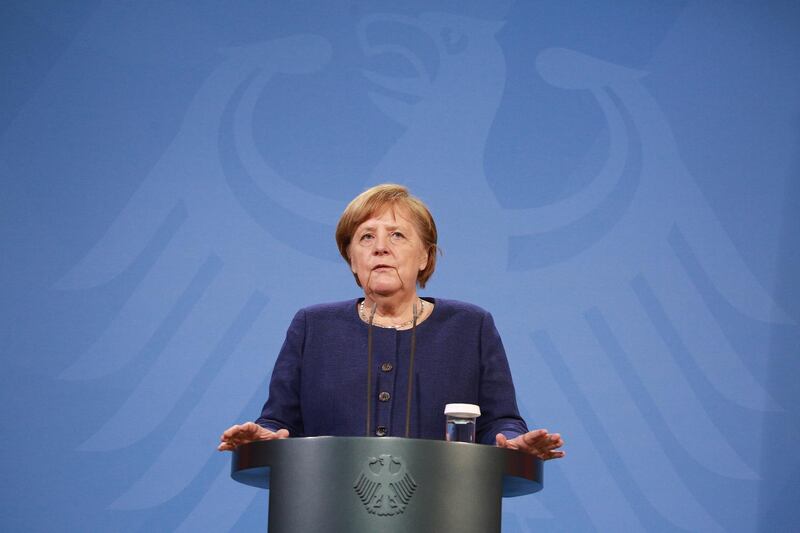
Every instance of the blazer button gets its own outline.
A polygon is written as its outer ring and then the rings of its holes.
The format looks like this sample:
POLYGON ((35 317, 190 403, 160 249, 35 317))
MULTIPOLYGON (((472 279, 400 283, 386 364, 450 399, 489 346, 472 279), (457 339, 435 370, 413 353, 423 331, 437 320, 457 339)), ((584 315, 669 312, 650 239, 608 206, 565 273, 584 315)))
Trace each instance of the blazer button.
POLYGON ((382 393, 381 391, 378 397, 380 401, 385 402, 389 400, 391 396, 390 395, 388 392, 384 391, 382 393))
POLYGON ((387 432, 386 427, 382 426, 378 426, 376 429, 376 433, 375 431, 376 436, 381 437, 385 436, 387 432))
POLYGON ((381 366, 381 370, 384 372, 389 372, 393 369, 393 365, 389 362, 384 362, 381 366))

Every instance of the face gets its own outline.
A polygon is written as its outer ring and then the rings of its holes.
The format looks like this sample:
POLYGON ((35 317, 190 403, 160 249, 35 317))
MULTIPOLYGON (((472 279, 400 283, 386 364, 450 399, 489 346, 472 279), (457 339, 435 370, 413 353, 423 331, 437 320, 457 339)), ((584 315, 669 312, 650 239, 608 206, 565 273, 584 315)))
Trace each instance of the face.
POLYGON ((374 214, 357 228, 349 247, 351 269, 357 276, 367 295, 373 292, 382 296, 388 296, 398 293, 415 291, 418 274, 427 266, 428 255, 411 218, 404 208, 389 206, 381 212, 374 214))

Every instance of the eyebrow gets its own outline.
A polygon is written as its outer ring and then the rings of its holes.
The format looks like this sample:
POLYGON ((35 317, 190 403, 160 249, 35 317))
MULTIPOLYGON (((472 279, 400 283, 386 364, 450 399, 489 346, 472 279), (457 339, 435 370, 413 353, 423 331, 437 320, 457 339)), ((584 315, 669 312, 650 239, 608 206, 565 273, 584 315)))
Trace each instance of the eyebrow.
MULTIPOLYGON (((405 229, 405 227, 401 225, 388 225, 384 228, 388 230, 405 229)), ((367 226, 363 227, 362 227, 357 231, 374 231, 378 228, 375 226, 367 226)))

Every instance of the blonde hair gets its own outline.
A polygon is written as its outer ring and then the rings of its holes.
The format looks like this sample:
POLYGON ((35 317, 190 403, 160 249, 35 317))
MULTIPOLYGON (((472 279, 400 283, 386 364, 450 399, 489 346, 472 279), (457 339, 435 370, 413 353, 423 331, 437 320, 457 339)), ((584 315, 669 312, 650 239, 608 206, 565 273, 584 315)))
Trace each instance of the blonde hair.
MULTIPOLYGON (((423 289, 435 270, 436 256, 438 251, 437 242, 438 236, 436 226, 432 216, 426 205, 419 199, 411 195, 406 187, 396 184, 382 184, 373 187, 360 194, 351 201, 345 209, 338 222, 335 235, 338 248, 345 261, 350 265, 349 247, 356 230, 362 223, 388 206, 404 208, 409 212, 428 256, 427 263, 424 269, 419 272, 416 283, 423 289)), ((357 275, 353 274, 358 287, 362 286, 357 275)))

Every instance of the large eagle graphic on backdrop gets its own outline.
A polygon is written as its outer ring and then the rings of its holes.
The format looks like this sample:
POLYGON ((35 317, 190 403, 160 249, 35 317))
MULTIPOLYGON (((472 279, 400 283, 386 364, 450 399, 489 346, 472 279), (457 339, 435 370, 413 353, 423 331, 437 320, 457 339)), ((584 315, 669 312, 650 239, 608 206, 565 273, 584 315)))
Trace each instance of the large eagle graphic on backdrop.
MULTIPOLYGON (((433 208, 458 204, 438 219, 446 253, 436 290, 487 305, 495 315, 509 353, 524 414, 568 436, 570 466, 561 470, 577 505, 598 530, 643 530, 642 509, 679 528, 708 531, 723 529, 691 492, 675 465, 686 457, 716 477, 754 480, 754 465, 731 446, 733 437, 716 426, 712 409, 719 401, 757 412, 780 408, 749 371, 703 297, 711 287, 740 312, 759 321, 788 321, 749 271, 679 157, 667 120, 642 82, 646 74, 566 49, 547 49, 531 57, 530 67, 554 87, 591 94, 605 119, 608 145, 591 183, 567 198, 536 209, 506 210, 498 203, 485 175, 481 154, 504 89, 505 62, 495 35, 501 23, 433 12, 414 19, 393 15, 365 17, 358 31, 367 57, 400 58, 414 68, 414 75, 401 77, 366 70, 373 104, 405 130, 363 185, 392 180, 404 183, 433 208), (434 62, 403 44, 380 38, 383 23, 405 28, 436 46, 434 62), (638 446, 626 445, 633 433, 638 446)), ((253 138, 255 108, 260 95, 276 76, 300 75, 322 69, 332 53, 329 43, 314 35, 299 35, 232 50, 194 96, 178 134, 108 231, 61 282, 61 288, 78 290, 106 283, 146 255, 152 266, 98 340, 63 373, 65 379, 98 380, 123 368, 168 324, 170 329, 143 379, 113 416, 101 424, 82 447, 92 452, 138 445, 177 406, 212 353, 224 354, 224 362, 182 417, 167 446, 113 506, 124 510, 162 505, 186 488, 212 457, 217 433, 246 414, 243 406, 264 394, 261 385, 282 339, 288 318, 297 306, 291 286, 322 293, 350 281, 329 236, 345 202, 312 194, 278 175, 253 138)), ((201 502, 183 519, 182 530, 231 527, 255 494, 232 483, 224 466, 201 502)), ((552 515, 545 492, 544 497, 508 510, 521 521, 552 515)))

